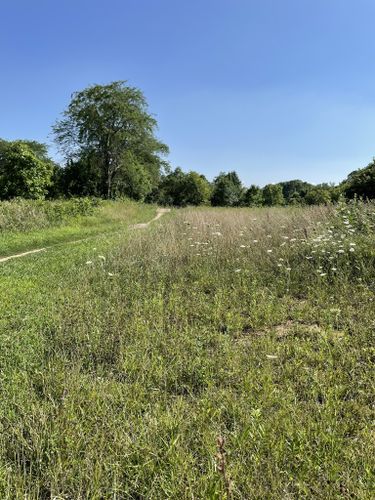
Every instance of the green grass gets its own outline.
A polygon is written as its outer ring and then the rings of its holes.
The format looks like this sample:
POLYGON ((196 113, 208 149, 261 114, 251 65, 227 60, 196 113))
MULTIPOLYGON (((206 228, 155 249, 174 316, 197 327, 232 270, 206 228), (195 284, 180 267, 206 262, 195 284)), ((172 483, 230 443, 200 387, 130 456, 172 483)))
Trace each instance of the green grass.
MULTIPOLYGON (((338 210, 317 207, 301 209, 185 209, 174 212, 143 230, 104 235, 75 245, 55 247, 46 253, 8 262, 0 267, 0 369, 0 498, 82 498, 128 498, 347 498, 370 499, 374 497, 374 313, 375 267, 373 207, 360 205, 338 210), (226 440, 218 447, 218 438, 226 440)), ((144 209, 138 206, 138 219, 144 218, 144 209)))
POLYGON ((100 207, 96 209, 93 215, 70 217, 56 225, 52 224, 44 228, 25 231, 14 230, 10 231, 5 231, 1 234, 0 245, 0 257, 4 257, 15 253, 67 242, 91 237, 106 232, 122 231, 128 225, 137 222, 144 222, 149 220, 155 215, 155 208, 151 205, 140 205, 132 201, 116 202, 107 201, 102 203, 100 207))

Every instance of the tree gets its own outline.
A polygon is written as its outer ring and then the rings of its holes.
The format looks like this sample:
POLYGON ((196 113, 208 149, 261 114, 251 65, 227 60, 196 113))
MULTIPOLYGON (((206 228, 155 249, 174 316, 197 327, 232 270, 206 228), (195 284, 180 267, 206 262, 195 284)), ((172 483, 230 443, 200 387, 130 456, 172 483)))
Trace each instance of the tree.
POLYGON ((78 162, 77 169, 84 162, 88 182, 90 176, 94 177, 96 188, 104 196, 111 198, 115 193, 122 194, 137 192, 137 196, 145 194, 131 183, 137 183, 140 178, 147 178, 148 190, 157 185, 162 170, 165 164, 160 156, 168 153, 168 147, 155 137, 156 121, 147 111, 147 103, 143 94, 139 89, 127 86, 125 81, 118 81, 105 85, 94 85, 73 94, 72 99, 61 120, 57 121, 53 128, 56 141, 68 162, 78 162))
POLYGON ((210 198, 211 192, 211 187, 208 181, 205 176, 193 171, 189 171, 186 175, 182 192, 183 192, 186 205, 199 205, 208 203, 210 198))
POLYGON ((120 170, 113 187, 113 194, 116 196, 122 196, 124 195, 136 200, 144 200, 146 196, 152 189, 155 184, 155 181, 146 163, 144 163, 132 153, 128 153, 126 156, 126 160, 121 165, 120 170))
POLYGON ((283 193, 281 185, 277 184, 268 184, 262 189, 263 201, 264 205, 269 206, 282 205, 284 204, 284 200, 283 193))
POLYGON ((32 141, 8 141, 0 140, 0 197, 3 199, 10 199, 15 197, 19 197, 35 199, 43 199, 46 195, 52 183, 52 177, 55 167, 54 163, 47 155, 47 147, 43 144, 32 141))
POLYGON ((299 192, 295 191, 288 197, 287 202, 288 205, 302 205, 305 203, 305 199, 303 198, 299 192))
POLYGON ((240 204, 243 193, 243 189, 242 184, 236 172, 233 171, 228 173, 221 173, 214 179, 212 196, 211 197, 211 202, 213 206, 237 206, 240 204))
POLYGON ((259 187, 255 185, 251 185, 245 192, 242 199, 241 203, 242 205, 250 207, 255 206, 261 206, 263 202, 262 191, 259 187))
POLYGON ((316 186, 308 192, 305 198, 307 204, 312 205, 316 205, 329 204, 331 201, 331 197, 330 190, 325 187, 321 186, 316 186))
POLYGON ((358 197, 371 199, 375 198, 375 158, 367 167, 357 170, 349 174, 347 178, 343 183, 343 188, 345 195, 349 198, 353 198, 356 196, 358 197))
POLYGON ((282 188, 283 196, 287 204, 301 204, 308 191, 314 187, 313 185, 298 179, 293 180, 281 182, 279 184, 282 188))
POLYGON ((179 168, 176 168, 175 170, 164 177, 161 182, 157 191, 152 193, 152 201, 156 201, 162 204, 179 206, 196 205, 207 203, 210 197, 211 190, 210 185, 206 178, 198 173, 193 171, 185 173, 179 168))
POLYGON ((66 196, 102 196, 103 191, 101 181, 102 179, 100 166, 99 166, 95 155, 91 155, 88 153, 82 155, 78 160, 68 160, 66 166, 59 171, 56 182, 59 187, 58 191, 66 196))

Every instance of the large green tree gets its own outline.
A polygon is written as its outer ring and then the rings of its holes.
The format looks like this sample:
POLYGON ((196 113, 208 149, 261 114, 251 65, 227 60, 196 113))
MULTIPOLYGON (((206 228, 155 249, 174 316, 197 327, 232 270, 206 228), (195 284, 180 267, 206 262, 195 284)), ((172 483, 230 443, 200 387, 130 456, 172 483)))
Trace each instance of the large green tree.
POLYGON ((211 192, 211 186, 204 176, 196 172, 192 171, 185 173, 180 168, 176 168, 175 170, 164 176, 158 188, 153 194, 151 199, 165 205, 185 206, 190 205, 198 205, 208 203, 211 192))
POLYGON ((241 202, 241 205, 251 207, 257 206, 261 206, 263 202, 262 191, 260 187, 253 184, 244 192, 241 202))
POLYGON ((313 187, 306 195, 305 198, 306 203, 310 205, 320 205, 329 204, 331 201, 331 191, 329 187, 328 188, 323 185, 313 187))
POLYGON ((75 169, 83 166, 87 176, 87 183, 94 181, 97 190, 102 195, 110 198, 117 194, 136 193, 135 197, 142 197, 158 183, 161 171, 165 165, 162 156, 168 153, 168 148, 154 136, 157 125, 155 118, 148 111, 147 103, 143 94, 139 89, 129 86, 123 81, 118 81, 105 85, 94 85, 73 94, 72 99, 61 120, 57 121, 53 128, 56 141, 70 165, 70 175, 72 171, 72 163, 76 163, 75 169))
POLYGON ((213 190, 211 198, 211 202, 213 206, 237 206, 240 204, 243 194, 243 187, 238 175, 235 171, 227 173, 221 173, 214 179, 213 186, 213 190))
POLYGON ((310 189, 311 189, 315 186, 306 182, 298 179, 291 180, 278 183, 282 188, 283 196, 287 204, 298 204, 302 203, 304 198, 310 189))
POLYGON ((375 198, 375 158, 367 167, 357 170, 349 174, 348 178, 343 182, 342 186, 345 194, 348 198, 352 198, 356 196, 366 199, 371 199, 375 198))
POLYGON ((265 186, 262 191, 263 201, 264 205, 268 206, 283 205, 285 200, 283 194, 282 186, 278 184, 269 184, 265 186))
POLYGON ((20 197, 34 199, 43 199, 47 194, 52 182, 52 177, 56 167, 52 161, 48 156, 46 145, 33 141, 10 141, 0 140, 0 199, 10 199, 16 197, 20 197))

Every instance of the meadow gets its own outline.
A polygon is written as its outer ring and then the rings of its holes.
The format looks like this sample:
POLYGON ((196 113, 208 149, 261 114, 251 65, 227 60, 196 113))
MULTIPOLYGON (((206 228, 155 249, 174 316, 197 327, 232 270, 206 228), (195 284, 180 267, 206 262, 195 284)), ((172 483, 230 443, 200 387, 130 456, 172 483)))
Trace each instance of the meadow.
POLYGON ((374 438, 375 204, 356 203, 327 206, 246 209, 201 207, 174 210, 145 229, 135 230, 130 225, 153 218, 156 208, 131 202, 113 202, 97 208, 96 212, 43 228, 7 228, 1 235, 0 256, 38 244, 59 243, 43 253, 0 264, 0 499, 140 499, 147 498, 226 499, 374 498, 375 443, 374 438), (81 234, 89 238, 74 244, 63 244, 81 234))

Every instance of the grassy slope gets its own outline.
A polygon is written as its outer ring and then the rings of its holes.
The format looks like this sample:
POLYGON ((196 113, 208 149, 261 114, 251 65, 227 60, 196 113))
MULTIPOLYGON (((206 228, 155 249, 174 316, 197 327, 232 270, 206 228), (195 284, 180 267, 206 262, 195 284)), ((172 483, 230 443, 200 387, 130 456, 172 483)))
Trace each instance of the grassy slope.
POLYGON ((311 242, 333 215, 322 209, 306 210, 187 210, 165 218, 144 231, 105 236, 73 246, 56 248, 42 255, 8 263, 0 268, 1 385, 0 390, 0 498, 173 498, 224 498, 229 484, 234 498, 372 498, 375 448, 370 423, 373 417, 373 333, 374 327, 373 286, 375 277, 372 236, 351 235, 343 239, 344 254, 336 252, 342 243, 311 242), (225 437, 228 484, 216 465, 217 437, 225 437), (358 243, 355 252, 348 252, 351 241, 358 243), (333 260, 325 259, 334 244, 333 260))
POLYGON ((93 216, 89 216, 73 218, 70 222, 60 226, 26 232, 6 232, 1 234, 0 241, 0 257, 4 257, 15 253, 47 246, 76 240, 94 236, 101 233, 108 232, 120 231, 131 223, 148 221, 155 215, 155 207, 148 205, 142 205, 129 201, 119 203, 106 201, 99 209, 97 213, 93 216))

